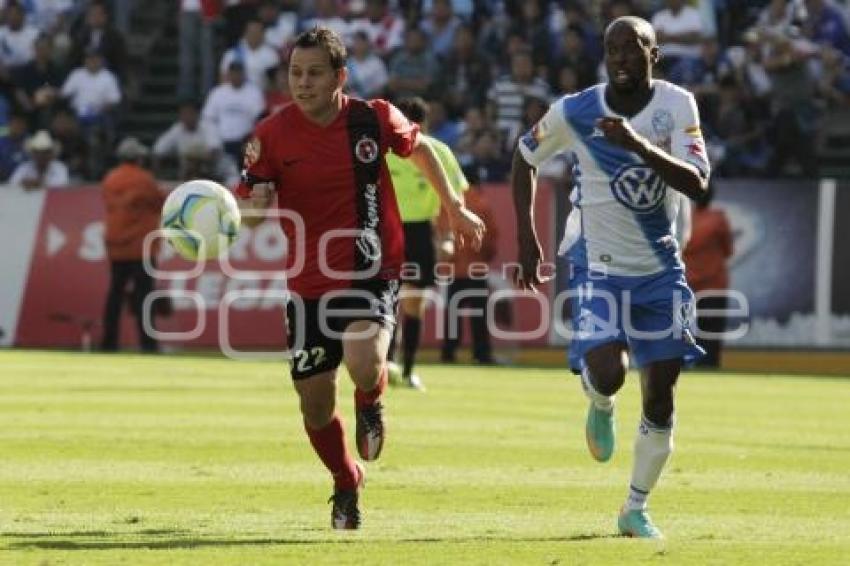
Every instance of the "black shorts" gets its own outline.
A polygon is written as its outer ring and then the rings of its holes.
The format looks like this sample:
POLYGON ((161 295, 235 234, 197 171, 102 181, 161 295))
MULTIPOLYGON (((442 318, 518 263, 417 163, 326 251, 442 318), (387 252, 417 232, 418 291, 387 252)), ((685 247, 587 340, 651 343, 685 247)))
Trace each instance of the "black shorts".
POLYGON ((436 256, 434 246, 432 225, 430 221, 403 223, 405 246, 405 265, 402 271, 402 282, 421 288, 427 288, 435 283, 435 274, 436 256))
POLYGON ((351 288, 327 293, 321 299, 301 299, 293 296, 286 304, 287 344, 292 356, 290 360, 292 380, 304 379, 316 374, 336 369, 341 364, 343 353, 341 335, 350 323, 361 320, 374 321, 392 331, 396 322, 399 286, 399 280, 380 280, 376 279, 353 283, 351 288))

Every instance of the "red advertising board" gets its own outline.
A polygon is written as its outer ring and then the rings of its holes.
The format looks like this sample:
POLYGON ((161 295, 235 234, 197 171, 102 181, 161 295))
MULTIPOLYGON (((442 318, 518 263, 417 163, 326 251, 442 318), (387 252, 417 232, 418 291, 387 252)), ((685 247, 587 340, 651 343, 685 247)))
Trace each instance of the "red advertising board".
MULTIPOLYGON (((174 314, 157 320, 157 330, 166 333, 164 341, 179 347, 220 348, 224 344, 234 350, 282 350, 284 341, 282 308, 285 284, 279 272, 288 246, 278 226, 270 221, 253 230, 245 230, 228 254, 230 264, 208 263, 198 275, 186 276, 193 266, 177 257, 168 246, 163 246, 156 265, 160 273, 158 288, 173 294, 174 314)), ((51 347, 79 347, 87 338, 96 345, 101 336, 100 323, 109 282, 109 266, 103 242, 103 205, 98 187, 80 187, 73 189, 47 192, 44 199, 19 314, 14 344, 24 346, 51 347)), ((501 233, 497 256, 493 263, 495 272, 502 272, 501 265, 516 261, 516 243, 511 192, 506 185, 484 187, 501 233)), ((546 250, 554 250, 553 240, 554 206, 548 188, 541 186, 537 214, 538 228, 546 250)), ((541 327, 540 308, 524 306, 525 298, 515 301, 512 332, 525 332, 541 327)), ((137 342, 135 325, 126 310, 121 329, 121 344, 132 349, 137 342)), ((435 344, 433 307, 426 316, 425 344, 435 344)), ((547 342, 545 335, 527 343, 538 344, 547 342)))

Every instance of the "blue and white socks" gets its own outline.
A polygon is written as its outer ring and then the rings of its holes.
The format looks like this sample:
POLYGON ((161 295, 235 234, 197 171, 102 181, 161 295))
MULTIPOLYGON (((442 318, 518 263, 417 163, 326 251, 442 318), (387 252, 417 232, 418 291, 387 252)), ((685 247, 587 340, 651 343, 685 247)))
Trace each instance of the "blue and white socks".
POLYGON ((659 427, 642 416, 634 446, 634 462, 629 493, 626 503, 626 509, 645 509, 648 495, 656 484, 668 459, 674 448, 672 433, 673 429, 672 418, 668 427, 659 427))

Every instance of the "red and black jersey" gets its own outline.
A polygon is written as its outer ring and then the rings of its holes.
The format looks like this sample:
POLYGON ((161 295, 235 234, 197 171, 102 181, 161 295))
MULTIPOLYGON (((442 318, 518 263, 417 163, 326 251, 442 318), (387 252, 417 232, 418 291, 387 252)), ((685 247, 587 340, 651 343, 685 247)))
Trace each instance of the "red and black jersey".
POLYGON ((323 127, 309 120, 295 104, 287 106, 259 123, 245 150, 245 176, 235 193, 240 197, 249 197, 251 183, 270 180, 275 183, 280 209, 303 219, 303 225, 285 216, 281 220, 281 226, 289 241, 287 267, 290 271, 289 289, 304 298, 315 299, 328 291, 349 288, 356 272, 360 278, 394 279, 399 277, 404 254, 403 231, 391 178, 383 156, 389 150, 404 158, 412 152, 419 130, 418 125, 409 122, 399 110, 384 100, 365 101, 344 96, 342 110, 332 123, 323 127), (296 269, 303 259, 303 269, 296 269))

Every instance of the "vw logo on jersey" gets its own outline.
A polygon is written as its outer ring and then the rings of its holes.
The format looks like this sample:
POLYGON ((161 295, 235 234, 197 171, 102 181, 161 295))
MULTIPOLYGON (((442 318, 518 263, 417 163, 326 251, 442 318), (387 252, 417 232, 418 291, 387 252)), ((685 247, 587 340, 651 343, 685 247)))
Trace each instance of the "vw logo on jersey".
POLYGON ((666 185, 656 173, 648 166, 641 164, 630 164, 623 167, 615 174, 610 184, 614 197, 622 204, 631 210, 640 213, 647 213, 653 211, 663 202, 666 192, 666 185))
POLYGON ((367 137, 363 137, 355 144, 355 155, 360 162, 368 164, 375 161, 379 154, 379 150, 377 142, 371 138, 367 137))

